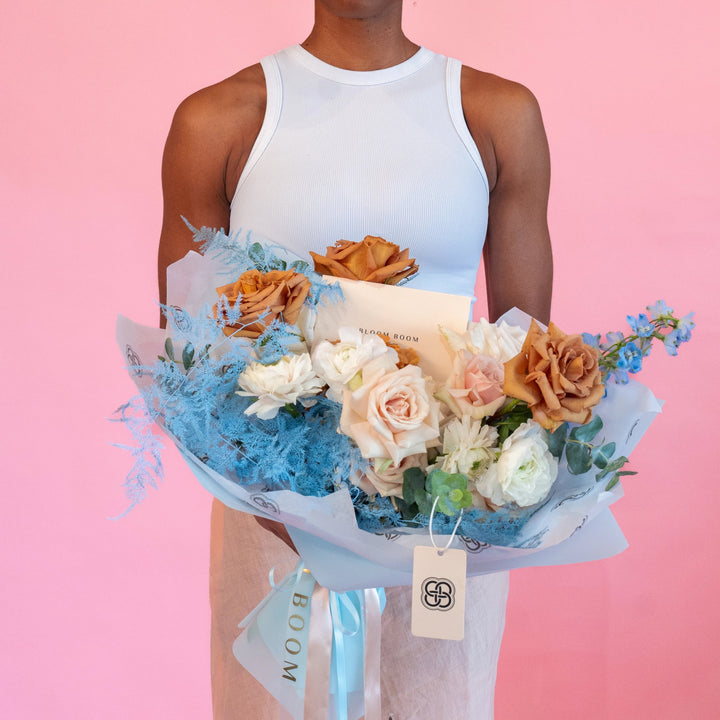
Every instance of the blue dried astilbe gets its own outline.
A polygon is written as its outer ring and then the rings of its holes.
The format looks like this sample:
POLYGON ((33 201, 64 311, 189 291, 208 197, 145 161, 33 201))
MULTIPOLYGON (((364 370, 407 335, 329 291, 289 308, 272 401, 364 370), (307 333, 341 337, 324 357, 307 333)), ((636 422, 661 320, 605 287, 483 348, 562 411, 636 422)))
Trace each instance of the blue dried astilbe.
MULTIPOLYGON (((222 296, 214 307, 206 306, 193 316, 185 309, 167 305, 162 306, 172 338, 165 344, 165 354, 152 366, 134 367, 132 371, 152 378, 132 405, 133 415, 124 410, 120 418, 132 429, 134 465, 124 484, 131 508, 145 497, 147 485, 156 487, 162 473, 159 456, 160 445, 151 432, 153 422, 164 428, 173 438, 214 470, 244 485, 259 485, 267 489, 291 489, 306 495, 325 495, 346 482, 361 458, 349 439, 337 433, 341 407, 321 396, 310 409, 302 409, 300 418, 281 410, 273 420, 261 420, 245 412, 254 399, 237 396, 237 378, 251 360, 269 364, 296 350, 301 339, 298 329, 276 318, 256 341, 223 335, 224 325, 243 326, 239 303, 234 305, 222 296)), ((294 258, 281 248, 259 244, 248 235, 244 242, 207 228, 192 231, 203 252, 222 262, 228 277, 235 279, 246 270, 292 269, 305 273, 312 284, 306 305, 338 301, 342 291, 328 284, 303 261, 294 258)))
POLYGON ((133 440, 132 444, 111 443, 115 446, 129 451, 133 458, 133 464, 125 479, 124 486, 129 505, 120 517, 126 514, 146 497, 148 486, 157 489, 158 484, 163 478, 163 471, 161 460, 162 443, 153 432, 154 419, 148 411, 142 396, 137 395, 117 409, 110 420, 114 422, 123 422, 130 432, 133 440))

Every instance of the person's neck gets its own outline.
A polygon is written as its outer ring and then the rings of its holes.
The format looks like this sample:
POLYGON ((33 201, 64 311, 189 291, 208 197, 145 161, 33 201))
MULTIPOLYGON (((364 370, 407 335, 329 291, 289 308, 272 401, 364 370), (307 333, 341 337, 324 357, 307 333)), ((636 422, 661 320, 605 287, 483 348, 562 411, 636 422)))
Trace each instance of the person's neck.
POLYGON ((314 26, 310 34, 302 44, 303 48, 321 60, 336 67, 357 71, 372 71, 394 66, 406 60, 416 53, 419 47, 403 34, 401 24, 401 4, 373 17, 357 18, 339 17, 329 12, 317 2, 314 26))

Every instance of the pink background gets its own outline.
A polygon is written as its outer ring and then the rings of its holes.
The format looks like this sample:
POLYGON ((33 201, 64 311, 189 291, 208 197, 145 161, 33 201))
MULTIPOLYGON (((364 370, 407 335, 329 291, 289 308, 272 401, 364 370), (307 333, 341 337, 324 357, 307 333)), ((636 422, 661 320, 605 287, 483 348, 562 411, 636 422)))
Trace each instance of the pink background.
MULTIPOLYGON (((122 428, 103 420, 133 391, 113 339, 117 311, 148 323, 155 322, 155 257, 161 210, 159 170, 162 147, 173 109, 189 93, 305 36, 311 25, 311 0, 215 1, 186 0, 119 3, 39 0, 33 3, 6 3, 3 10, 1 191, 3 239, 3 478, 1 576, 0 716, 4 718, 109 719, 210 718, 207 581, 209 500, 172 451, 165 454, 167 481, 140 508, 120 522, 106 520, 125 508, 121 485, 129 464, 125 453, 108 444, 128 439, 122 428)), ((556 258, 555 321, 567 331, 620 329, 625 316, 662 297, 682 313, 696 309, 697 337, 672 361, 659 348, 643 378, 668 404, 632 459, 637 471, 616 511, 631 547, 618 558, 589 565, 514 571, 498 686, 497 719, 715 718, 720 701, 717 597, 719 541, 716 429, 709 430, 720 396, 704 379, 715 378, 720 341, 712 291, 716 289, 720 107, 716 4, 695 0, 665 5, 654 0, 483 3, 476 0, 407 0, 405 28, 410 36, 433 49, 529 85, 540 99, 551 145, 554 171, 550 216, 556 258)))

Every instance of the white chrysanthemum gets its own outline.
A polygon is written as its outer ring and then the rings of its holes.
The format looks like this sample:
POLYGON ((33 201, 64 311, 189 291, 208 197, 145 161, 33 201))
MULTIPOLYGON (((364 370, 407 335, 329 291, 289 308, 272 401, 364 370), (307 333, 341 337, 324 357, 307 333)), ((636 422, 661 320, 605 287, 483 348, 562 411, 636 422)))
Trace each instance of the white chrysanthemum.
POLYGON ((383 357, 385 369, 389 370, 394 369, 398 360, 396 351, 388 347, 382 339, 376 335, 362 333, 356 328, 340 327, 339 332, 339 342, 334 343, 324 340, 317 344, 312 353, 313 366, 316 373, 330 387, 326 396, 337 402, 342 402, 343 390, 370 362, 383 357))
POLYGON ((279 361, 271 365, 264 365, 254 362, 249 364, 238 378, 238 384, 241 390, 237 391, 238 395, 258 398, 244 412, 249 415, 255 414, 261 419, 270 419, 276 416, 278 409, 289 403, 293 405, 299 400, 319 393, 323 387, 323 383, 313 372, 310 354, 304 354, 285 356, 279 361))
POLYGON ((463 416, 461 420, 456 418, 446 425, 443 436, 443 457, 437 459, 442 470, 449 473, 462 473, 472 480, 483 474, 495 459, 498 450, 497 446, 498 434, 495 428, 487 425, 483 426, 479 420, 474 420, 468 416, 463 416))
POLYGON ((503 443, 500 456, 476 482, 477 491, 497 506, 513 502, 523 508, 541 501, 547 496, 558 473, 558 461, 549 451, 541 425, 531 420, 518 427, 507 440, 503 443))

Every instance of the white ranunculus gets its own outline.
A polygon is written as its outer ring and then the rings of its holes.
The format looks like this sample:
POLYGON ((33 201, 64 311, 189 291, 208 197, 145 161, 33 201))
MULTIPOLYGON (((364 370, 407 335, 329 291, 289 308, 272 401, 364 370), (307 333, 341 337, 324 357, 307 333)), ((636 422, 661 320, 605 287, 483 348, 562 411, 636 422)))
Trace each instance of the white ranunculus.
POLYGON ((520 327, 510 325, 502 321, 498 324, 491 323, 482 317, 478 323, 470 322, 467 331, 461 335, 446 328, 440 328, 452 351, 456 353, 462 350, 467 350, 474 354, 480 354, 488 356, 502 363, 517 355, 521 350, 527 331, 520 327))
POLYGON ((343 389, 372 361, 382 358, 381 363, 387 370, 395 369, 398 358, 395 350, 388 347, 381 338, 373 334, 363 334, 356 328, 340 327, 339 332, 339 342, 333 343, 326 340, 319 342, 313 350, 312 359, 314 369, 318 376, 329 385, 327 396, 337 402, 342 402, 343 389))
POLYGON ((237 391, 238 395, 258 398, 244 412, 249 415, 255 414, 262 420, 274 418, 281 407, 288 403, 294 405, 298 400, 318 394, 323 389, 323 383, 313 371, 310 355, 306 353, 285 356, 272 365, 265 365, 256 362, 250 363, 238 377, 238 384, 241 390, 237 391))
POLYGON ((544 438, 544 432, 539 424, 531 420, 523 424, 503 443, 500 457, 476 482, 477 491, 496 505, 503 505, 512 502, 523 508, 539 502, 547 496, 558 473, 558 460, 550 453, 544 438))
POLYGON ((454 419, 450 421, 444 430, 443 439, 443 455, 437 458, 436 464, 444 471, 450 473, 463 473, 472 481, 484 473, 494 461, 498 450, 496 446, 498 438, 497 430, 493 426, 484 425, 478 420, 474 420, 464 415, 462 419, 454 419))

